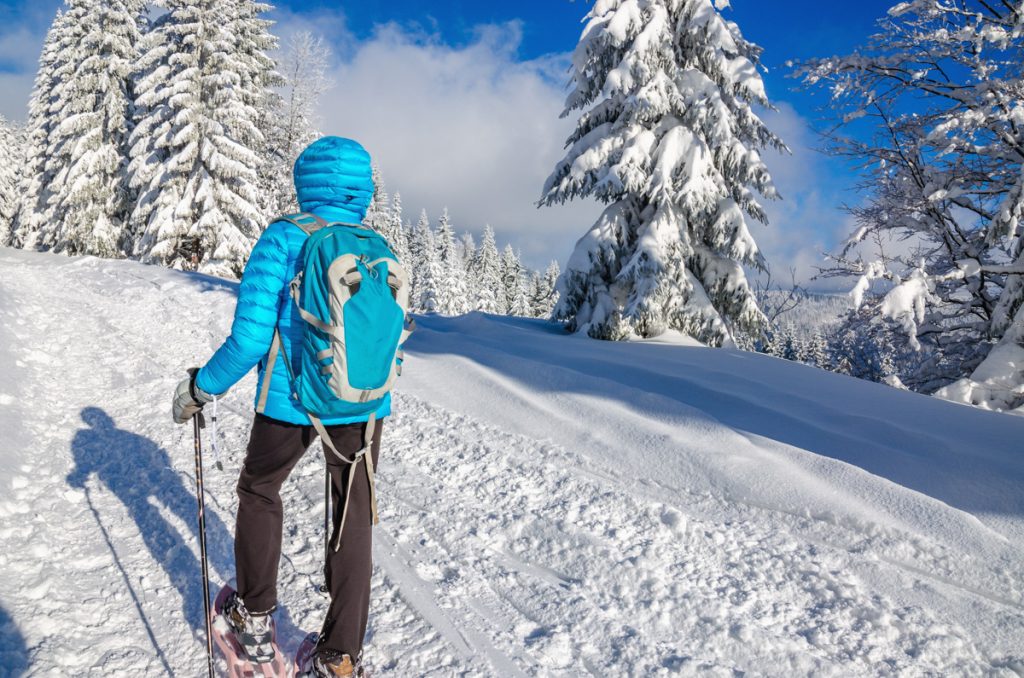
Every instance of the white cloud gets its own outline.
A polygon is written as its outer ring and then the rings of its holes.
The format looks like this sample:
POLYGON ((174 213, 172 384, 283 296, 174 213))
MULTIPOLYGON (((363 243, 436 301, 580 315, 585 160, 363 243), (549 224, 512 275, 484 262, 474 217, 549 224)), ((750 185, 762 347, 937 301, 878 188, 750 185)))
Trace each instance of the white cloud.
POLYGON ((8 119, 24 123, 28 115, 28 101, 33 85, 34 73, 16 73, 0 72, 0 114, 8 119))
POLYGON ((336 87, 324 97, 323 131, 354 138, 363 143, 383 168, 388 191, 400 190, 408 218, 414 220, 422 207, 435 219, 446 205, 457 229, 480 233, 487 222, 493 225, 500 240, 512 242, 531 266, 542 267, 552 258, 565 261, 577 240, 595 220, 601 209, 596 203, 583 202, 555 208, 535 208, 544 181, 560 158, 573 122, 559 119, 564 100, 565 62, 556 57, 523 63, 515 59, 521 29, 514 24, 481 27, 472 43, 454 48, 392 25, 381 26, 373 37, 360 43, 332 74, 336 87))
POLYGON ((791 150, 791 154, 766 153, 765 159, 782 199, 764 204, 770 220, 768 227, 753 226, 753 233, 773 272, 773 284, 789 285, 791 269, 795 269, 797 281, 813 289, 828 290, 843 289, 844 282, 833 279, 810 282, 818 268, 827 265, 822 252, 832 251, 838 243, 849 234, 850 216, 839 208, 843 196, 837 184, 835 162, 815 150, 816 140, 808 122, 789 104, 776 102, 779 111, 764 113, 763 118, 770 128, 784 140, 791 150))

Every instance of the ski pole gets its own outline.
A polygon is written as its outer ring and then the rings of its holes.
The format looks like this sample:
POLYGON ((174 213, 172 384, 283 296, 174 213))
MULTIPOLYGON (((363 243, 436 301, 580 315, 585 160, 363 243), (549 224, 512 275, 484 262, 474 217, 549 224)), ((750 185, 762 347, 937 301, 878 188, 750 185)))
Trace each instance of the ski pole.
POLYGON ((205 618, 208 668, 210 678, 214 678, 214 670, 211 609, 209 590, 208 561, 207 555, 203 474, 201 436, 201 429, 205 427, 205 422, 200 411, 193 416, 195 449, 195 459, 200 547, 202 583, 205 618))

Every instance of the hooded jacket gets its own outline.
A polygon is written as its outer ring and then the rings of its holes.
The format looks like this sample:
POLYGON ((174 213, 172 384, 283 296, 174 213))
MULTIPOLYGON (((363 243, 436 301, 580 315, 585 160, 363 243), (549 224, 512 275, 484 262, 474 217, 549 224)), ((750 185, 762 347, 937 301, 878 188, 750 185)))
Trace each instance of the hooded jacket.
MULTIPOLYGON (((261 390, 275 327, 280 327, 288 357, 298 356, 304 326, 287 291, 289 282, 297 275, 300 265, 299 254, 308 235, 290 222, 276 221, 267 228, 254 246, 244 271, 230 335, 196 376, 196 387, 212 394, 222 394, 258 365, 257 396, 261 390)), ((311 144, 300 156, 294 165, 294 180, 299 203, 303 212, 310 212, 330 222, 362 223, 374 191, 369 153, 357 142, 337 137, 325 137, 311 144)), ((295 424, 310 425, 309 417, 293 397, 284 357, 280 355, 274 367, 264 414, 273 419, 295 424)), ((365 416, 323 420, 324 425, 331 425, 367 421, 365 416)), ((376 413, 378 420, 390 414, 390 393, 376 413)))

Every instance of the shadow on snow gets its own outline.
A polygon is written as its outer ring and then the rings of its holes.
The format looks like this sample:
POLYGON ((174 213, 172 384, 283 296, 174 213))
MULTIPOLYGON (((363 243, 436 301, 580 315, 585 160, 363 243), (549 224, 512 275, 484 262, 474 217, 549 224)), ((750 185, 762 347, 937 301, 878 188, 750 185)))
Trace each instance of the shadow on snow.
POLYGON ((29 666, 28 654, 24 638, 14 621, 4 608, 0 607, 0 675, 8 676, 15 678, 24 674, 29 666))
MULTIPOLYGON (((79 414, 88 427, 78 430, 72 442, 75 467, 67 478, 68 485, 85 490, 88 505, 121 574, 126 588, 167 673, 172 673, 143 606, 138 583, 150 571, 134 569, 130 557, 135 545, 124 539, 117 541, 110 534, 119 516, 102 514, 86 480, 92 475, 121 502, 136 525, 142 540, 154 561, 161 567, 180 595, 183 617, 197 636, 206 637, 200 564, 198 560, 198 511, 194 480, 173 468, 168 452, 146 437, 119 428, 107 413, 97 407, 86 407, 79 414), (183 534, 169 519, 173 515, 189 530, 183 534)), ((207 545, 211 576, 231 577, 234 573, 233 536, 206 500, 207 545)), ((279 632, 284 637, 299 633, 294 627, 286 610, 278 608, 277 620, 279 632)), ((220 590, 220 584, 210 582, 211 598, 220 590)))
POLYGON ((601 342, 569 335, 557 324, 539 320, 474 313, 452 318, 433 316, 417 317, 421 331, 414 334, 405 348, 412 354, 451 354, 466 358, 535 392, 567 391, 619 402, 624 406, 660 417, 707 417, 737 431, 774 440, 848 463, 966 511, 1024 516, 1024 458, 1015 453, 1024 437, 1024 418, 988 412, 758 354, 734 350, 637 342, 601 342))

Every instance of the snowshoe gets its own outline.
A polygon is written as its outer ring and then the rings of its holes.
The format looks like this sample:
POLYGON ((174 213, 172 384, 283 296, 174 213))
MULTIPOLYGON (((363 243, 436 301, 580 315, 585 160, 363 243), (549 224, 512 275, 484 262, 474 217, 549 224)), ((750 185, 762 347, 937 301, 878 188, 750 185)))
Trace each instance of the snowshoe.
POLYGON ((215 617, 213 621, 213 640, 225 658, 230 678, 255 678, 261 676, 268 678, 280 678, 289 674, 287 663, 274 639, 275 629, 273 618, 270 614, 257 616, 250 614, 232 587, 225 585, 214 602, 215 617))

